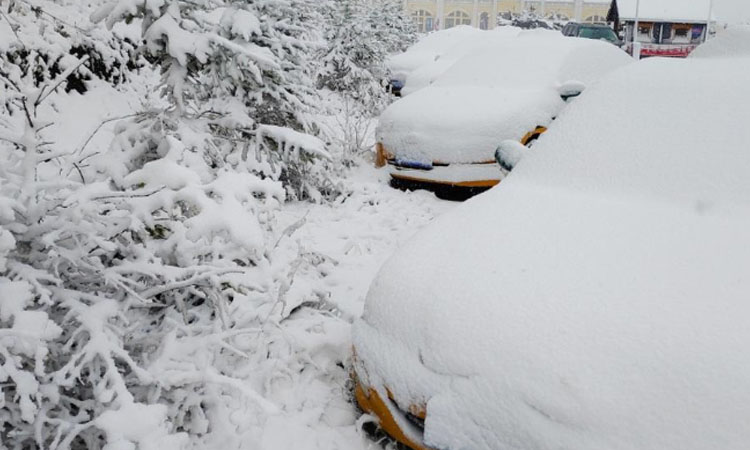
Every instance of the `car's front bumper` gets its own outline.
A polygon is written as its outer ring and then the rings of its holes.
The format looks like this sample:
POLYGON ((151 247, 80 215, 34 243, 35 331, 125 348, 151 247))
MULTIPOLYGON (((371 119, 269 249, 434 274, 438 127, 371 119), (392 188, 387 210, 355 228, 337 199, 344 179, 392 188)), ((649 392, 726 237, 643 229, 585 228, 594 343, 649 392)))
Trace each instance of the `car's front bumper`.
POLYGON ((376 417, 380 428, 392 438, 413 450, 433 450, 424 444, 423 437, 423 422, 426 416, 425 407, 411 406, 408 411, 401 410, 395 402, 388 390, 381 394, 377 389, 366 385, 353 371, 352 376, 355 385, 354 392, 355 398, 359 406, 363 411, 376 417), (422 426, 418 425, 421 420, 422 426))

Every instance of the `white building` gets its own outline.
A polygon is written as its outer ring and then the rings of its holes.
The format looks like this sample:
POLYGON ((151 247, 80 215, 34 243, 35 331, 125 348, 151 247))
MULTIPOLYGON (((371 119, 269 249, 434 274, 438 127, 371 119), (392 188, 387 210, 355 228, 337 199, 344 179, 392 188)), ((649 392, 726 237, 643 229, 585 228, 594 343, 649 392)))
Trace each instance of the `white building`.
POLYGON ((641 57, 658 56, 685 57, 695 48, 706 39, 708 25, 714 18, 709 19, 711 0, 639 0, 612 0, 608 16, 611 21, 615 23, 616 29, 623 28, 626 45, 626 50, 632 53, 632 43, 635 41, 641 44, 641 57))
POLYGON ((609 6, 610 0, 405 0, 405 7, 414 19, 420 32, 427 32, 435 30, 448 28, 458 25, 468 25, 483 29, 490 29, 496 26, 498 15, 506 13, 520 13, 524 11, 532 11, 546 17, 559 17, 565 20, 573 20, 581 22, 604 22, 609 6))

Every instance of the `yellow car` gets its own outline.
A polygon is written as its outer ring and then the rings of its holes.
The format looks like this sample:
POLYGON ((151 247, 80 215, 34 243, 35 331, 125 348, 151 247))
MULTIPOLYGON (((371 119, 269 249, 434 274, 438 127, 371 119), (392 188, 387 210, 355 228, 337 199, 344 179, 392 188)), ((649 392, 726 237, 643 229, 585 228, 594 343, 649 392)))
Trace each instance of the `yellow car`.
POLYGON ((431 84, 393 103, 381 115, 376 133, 377 143, 377 164, 388 166, 394 187, 438 189, 447 187, 467 190, 471 193, 487 189, 497 184, 504 176, 492 159, 495 149, 500 142, 511 139, 527 144, 537 138, 564 108, 569 98, 576 96, 604 75, 629 63, 631 59, 620 49, 602 42, 576 38, 567 38, 556 32, 539 30, 521 33, 463 57, 431 84))
POLYGON ((369 288, 362 318, 353 325, 355 395, 361 408, 377 417, 383 430, 411 449, 470 450, 746 450, 750 441, 750 200, 750 101, 750 58, 737 58, 651 59, 632 64, 607 77, 568 107, 529 152, 514 141, 503 141, 497 158, 512 171, 500 185, 450 211, 419 232, 384 264, 369 288))

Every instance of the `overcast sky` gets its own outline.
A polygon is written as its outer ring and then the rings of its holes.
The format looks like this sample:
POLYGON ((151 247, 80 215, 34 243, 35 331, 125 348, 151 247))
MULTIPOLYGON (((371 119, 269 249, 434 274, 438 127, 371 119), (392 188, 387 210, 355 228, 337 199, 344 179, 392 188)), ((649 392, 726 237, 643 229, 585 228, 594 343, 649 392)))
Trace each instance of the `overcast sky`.
MULTIPOLYGON (((720 21, 733 23, 736 22, 750 22, 750 0, 714 0, 714 5, 715 17, 720 21)), ((687 2, 691 0, 683 0, 687 2)))

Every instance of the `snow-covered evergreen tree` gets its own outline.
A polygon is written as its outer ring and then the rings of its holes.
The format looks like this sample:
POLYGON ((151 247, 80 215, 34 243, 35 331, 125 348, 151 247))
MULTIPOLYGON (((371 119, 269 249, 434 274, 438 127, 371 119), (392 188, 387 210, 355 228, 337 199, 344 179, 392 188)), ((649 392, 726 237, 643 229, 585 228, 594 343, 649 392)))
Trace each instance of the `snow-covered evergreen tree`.
MULTIPOLYGON (((337 191, 330 180, 329 152, 316 136, 320 56, 328 48, 320 33, 329 29, 317 0, 130 0, 79 2, 75 0, 19 1, 3 3, 0 27, 0 255, 0 446, 13 449, 40 448, 60 449, 213 448, 253 444, 267 417, 280 411, 269 398, 278 379, 297 379, 314 363, 307 346, 292 342, 283 326, 303 305, 324 305, 323 294, 293 283, 296 273, 318 278, 317 266, 333 263, 289 238, 299 223, 278 231, 275 214, 289 197, 319 199, 337 191), (57 121, 81 113, 64 101, 82 96, 90 103, 108 101, 95 95, 107 82, 129 93, 131 80, 151 79, 152 70, 160 71, 163 97, 118 121, 112 145, 89 145, 91 135, 69 136, 81 130, 56 128, 57 121), (97 27, 82 19, 103 2, 92 17, 112 27, 97 27)), ((372 40, 374 59, 362 66, 370 83, 384 77, 383 58, 411 40, 410 23, 401 22, 400 4, 364 3, 357 20, 371 25, 360 32, 372 40)), ((132 97, 146 97, 140 87, 132 97)))
POLYGON ((416 32, 412 20, 404 13, 402 3, 397 0, 372 1, 368 0, 332 0, 327 6, 327 21, 326 36, 328 45, 325 53, 321 59, 322 65, 318 75, 319 86, 349 95, 366 108, 375 113, 382 107, 386 98, 385 87, 389 80, 389 74, 385 65, 386 58, 391 54, 403 51, 416 40, 416 32))
MULTIPOLYGON (((1 445, 10 448, 100 449, 143 448, 176 449, 239 435, 228 415, 246 414, 248 424, 261 425, 265 416, 279 410, 264 397, 265 382, 278 375, 261 363, 277 352, 289 352, 284 345, 277 349, 264 337, 278 332, 257 330, 292 313, 286 299, 293 274, 311 257, 278 249, 283 233, 273 232, 274 214, 289 192, 320 197, 320 164, 328 155, 322 141, 304 133, 313 83, 309 63, 314 45, 304 21, 317 17, 313 4, 302 4, 291 13, 296 4, 275 1, 253 4, 258 14, 245 2, 227 4, 149 0, 106 5, 109 17, 142 20, 146 59, 161 69, 168 108, 149 108, 130 120, 122 120, 111 148, 71 149, 59 146, 51 127, 61 115, 76 114, 54 104, 91 56, 67 58, 64 72, 38 77, 47 68, 45 58, 27 57, 21 65, 7 55, 0 59, 0 103, 13 113, 0 116, 0 244, 0 395, 1 445), (237 380, 250 362, 258 371, 255 382, 237 380)), ((16 20, 19 36, 38 24, 31 20, 16 20)))
POLYGON ((290 195, 299 198, 318 198, 331 187, 320 161, 327 154, 311 136, 300 140, 300 135, 314 130, 309 113, 317 102, 312 78, 314 55, 321 44, 315 30, 320 29, 320 16, 316 2, 308 0, 210 1, 175 1, 115 0, 91 16, 95 21, 104 20, 110 27, 122 20, 142 19, 145 50, 150 60, 162 69, 164 90, 173 107, 168 115, 173 121, 189 120, 193 129, 206 131, 211 138, 205 149, 208 153, 219 151, 218 159, 224 159, 236 152, 260 174, 284 182, 290 195), (313 142, 309 149, 303 142, 313 142))
MULTIPOLYGON (((136 68, 138 64, 135 56, 133 43, 107 30, 92 27, 85 17, 86 6, 67 0, 51 0, 43 3, 35 2, 13 1, 3 5, 1 26, 10 28, 0 42, 0 54, 7 65, 17 67, 25 76, 33 71, 33 82, 37 86, 47 83, 65 71, 80 59, 85 57, 87 61, 70 74, 63 88, 81 93, 86 91, 86 81, 94 78, 106 80, 114 84, 123 82, 130 71, 136 68)), ((12 88, 0 80, 0 87, 7 89, 12 88)))

